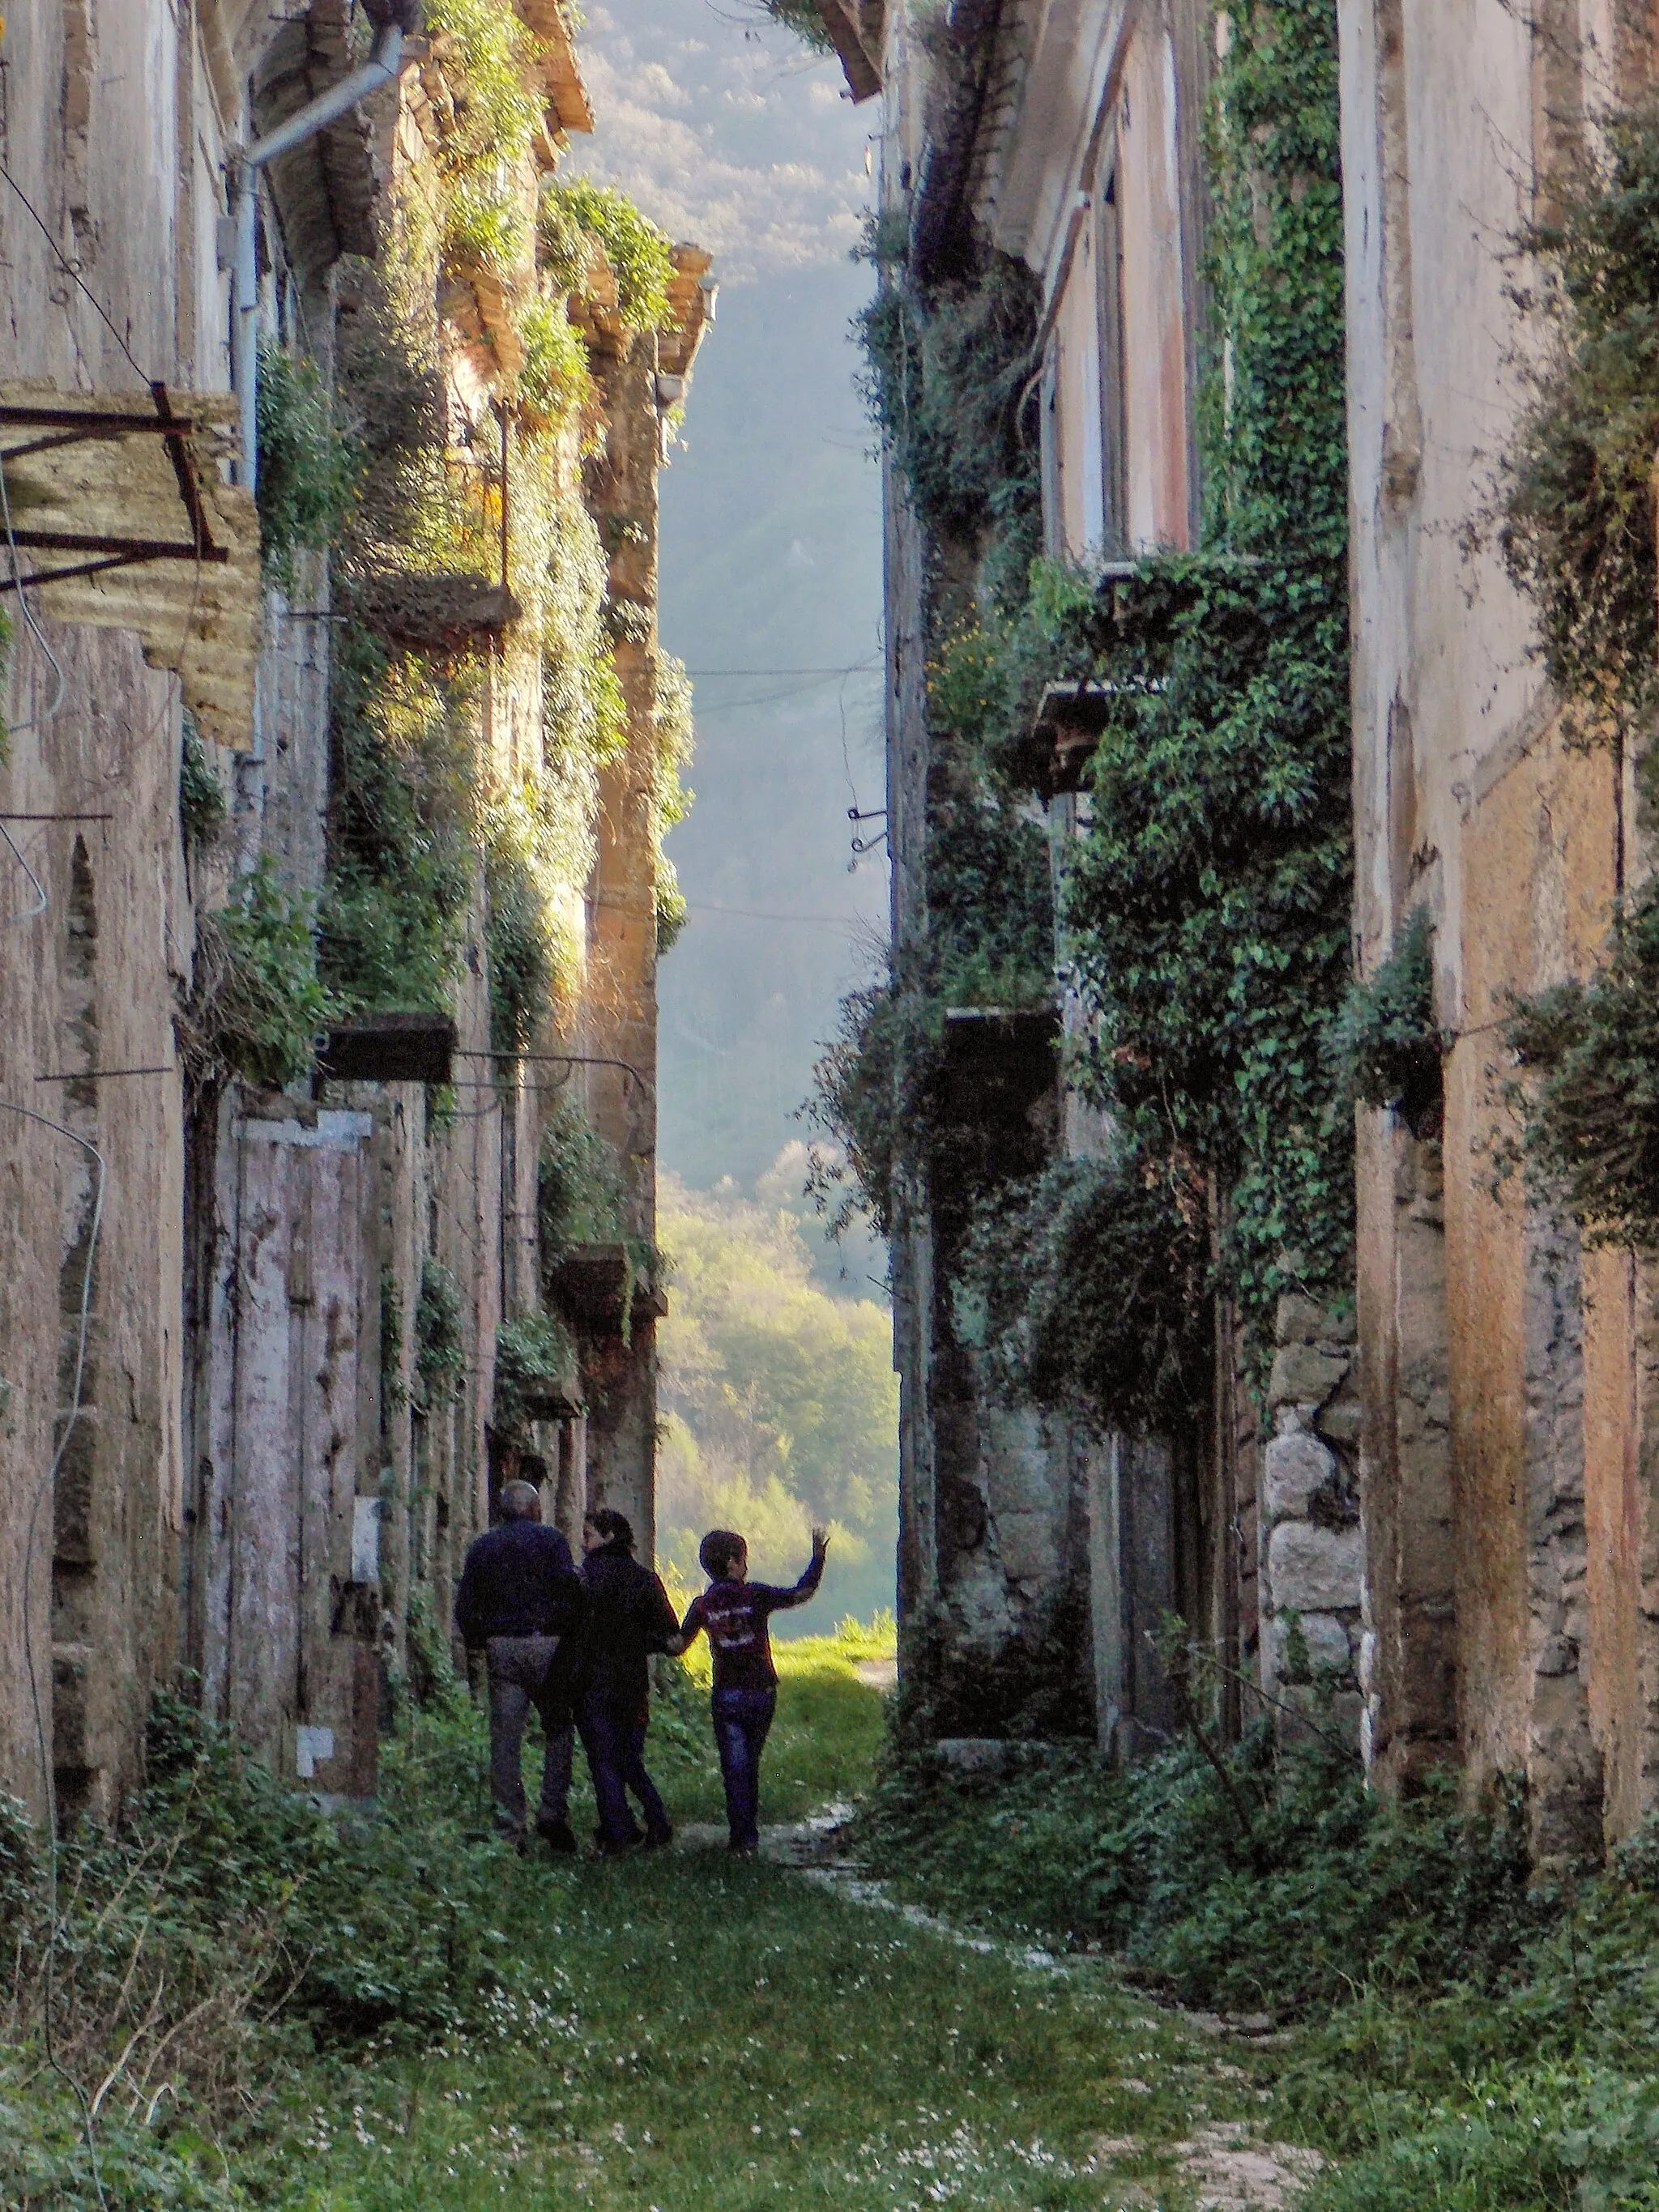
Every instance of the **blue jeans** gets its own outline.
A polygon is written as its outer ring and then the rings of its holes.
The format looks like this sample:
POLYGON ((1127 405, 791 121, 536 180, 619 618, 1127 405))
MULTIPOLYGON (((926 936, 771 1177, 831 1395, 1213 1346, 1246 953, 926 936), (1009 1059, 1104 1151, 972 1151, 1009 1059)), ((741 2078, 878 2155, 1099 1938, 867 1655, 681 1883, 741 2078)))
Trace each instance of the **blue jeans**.
POLYGON ((759 1776, 762 1753, 775 1712, 775 1690, 727 1689, 713 1692, 711 1711, 726 1801, 731 1847, 741 1850, 756 1848, 758 1843, 759 1776))
POLYGON ((668 1836, 671 1825, 662 1801, 645 1768, 642 1756, 647 1726, 644 1718, 623 1713, 600 1699, 583 1698, 576 1721, 591 1771, 603 1838, 606 1844, 622 1848, 640 1841, 640 1831, 627 1802, 630 1789, 644 1812, 647 1834, 658 1839, 668 1836))

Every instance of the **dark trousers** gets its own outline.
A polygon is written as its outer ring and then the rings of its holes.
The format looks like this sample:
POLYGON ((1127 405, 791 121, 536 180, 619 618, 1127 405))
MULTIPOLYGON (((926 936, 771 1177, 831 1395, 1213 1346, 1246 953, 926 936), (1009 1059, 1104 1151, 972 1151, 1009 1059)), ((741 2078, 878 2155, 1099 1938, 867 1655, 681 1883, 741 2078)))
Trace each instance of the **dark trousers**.
POLYGON ((539 1820, 551 1823, 567 1823, 573 1754, 572 1721, 568 1677, 562 1677, 555 1665, 560 1639, 551 1636, 491 1637, 487 1643, 491 1771, 497 1830, 516 1843, 526 1832, 526 1803, 522 1776, 522 1743, 529 1713, 533 1705, 541 1720, 545 1737, 539 1820))
POLYGON ((627 1802, 631 1790, 644 1814, 647 1835, 665 1838, 671 1826, 664 1804, 642 1762, 647 1722, 639 1712, 622 1710, 603 1699, 585 1697, 578 1708, 577 1723, 591 1771, 603 1841, 610 1846, 625 1846, 640 1841, 640 1831, 627 1802))
POLYGON ((762 1753, 775 1715, 776 1700, 775 1690, 726 1689, 713 1692, 711 1710, 727 1807, 731 1847, 738 1850, 755 1849, 758 1843, 759 1779, 762 1753))

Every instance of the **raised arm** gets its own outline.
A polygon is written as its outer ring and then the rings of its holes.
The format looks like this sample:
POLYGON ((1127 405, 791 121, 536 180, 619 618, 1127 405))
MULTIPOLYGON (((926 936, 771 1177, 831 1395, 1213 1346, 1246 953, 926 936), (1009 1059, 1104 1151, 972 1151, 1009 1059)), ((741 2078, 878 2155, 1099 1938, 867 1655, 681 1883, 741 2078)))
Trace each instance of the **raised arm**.
POLYGON ((763 1585, 753 1586, 755 1595, 768 1613, 792 1608, 807 1602, 817 1592, 822 1581, 829 1539, 827 1530, 816 1526, 812 1531, 812 1549, 809 1564, 796 1584, 788 1589, 763 1585))

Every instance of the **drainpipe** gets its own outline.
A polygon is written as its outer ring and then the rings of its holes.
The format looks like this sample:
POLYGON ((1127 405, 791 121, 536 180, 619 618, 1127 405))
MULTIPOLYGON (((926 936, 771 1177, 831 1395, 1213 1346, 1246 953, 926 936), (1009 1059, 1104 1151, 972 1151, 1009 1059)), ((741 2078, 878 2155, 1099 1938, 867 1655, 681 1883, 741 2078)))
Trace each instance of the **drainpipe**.
POLYGON ((233 387, 239 404, 242 456, 236 479, 252 491, 257 485, 258 282, 255 224, 257 172, 283 154, 303 143, 396 76, 401 65, 403 31, 393 22, 381 29, 369 60, 236 157, 232 175, 232 208, 235 234, 231 335, 233 387))

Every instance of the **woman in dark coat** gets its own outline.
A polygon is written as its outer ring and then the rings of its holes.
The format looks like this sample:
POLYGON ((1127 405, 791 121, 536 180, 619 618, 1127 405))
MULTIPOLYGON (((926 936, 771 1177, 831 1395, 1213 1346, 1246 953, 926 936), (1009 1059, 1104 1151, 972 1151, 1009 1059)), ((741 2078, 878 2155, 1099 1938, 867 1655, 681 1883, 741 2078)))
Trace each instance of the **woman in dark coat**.
POLYGON ((672 1839, 672 1830, 660 1797, 643 1764, 643 1750, 648 1720, 649 1654, 682 1650, 677 1617, 660 1578, 634 1559, 635 1534, 625 1516, 609 1509, 599 1509, 585 1520, 583 1575, 586 1601, 576 1699, 576 1721, 589 1765, 599 1811, 598 1846, 602 1856, 619 1856, 637 1848, 659 1849, 672 1839), (627 1801, 629 1790, 637 1800, 647 1823, 642 1834, 627 1801))

